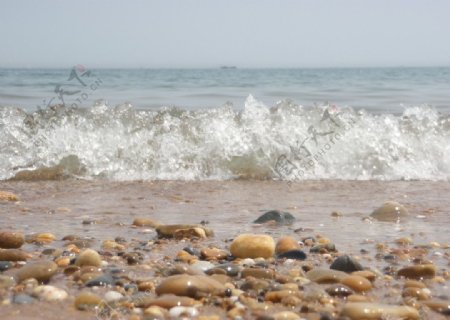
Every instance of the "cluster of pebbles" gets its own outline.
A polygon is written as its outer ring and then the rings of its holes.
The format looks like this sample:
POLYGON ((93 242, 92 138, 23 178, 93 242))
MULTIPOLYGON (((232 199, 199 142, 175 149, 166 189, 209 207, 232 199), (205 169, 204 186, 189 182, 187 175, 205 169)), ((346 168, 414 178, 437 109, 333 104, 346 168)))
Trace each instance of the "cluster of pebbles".
MULTIPOLYGON (((130 222, 129 228, 148 228, 155 231, 155 235, 147 241, 117 237, 113 239, 102 239, 99 246, 91 239, 69 234, 58 241, 53 233, 25 234, 14 230, 0 230, 0 306, 36 304, 41 303, 54 303, 56 308, 71 308, 97 319, 265 319, 444 319, 450 315, 450 297, 441 293, 448 289, 450 273, 445 266, 438 267, 433 261, 432 249, 439 248, 444 252, 439 258, 450 260, 449 246, 437 243, 417 247, 410 238, 399 239, 390 246, 383 243, 372 243, 375 254, 361 250, 360 255, 353 256, 340 252, 328 237, 310 234, 305 230, 298 230, 275 239, 268 232, 263 234, 240 234, 232 239, 215 240, 213 231, 204 224, 187 224, 165 225, 143 216, 130 222), (383 261, 385 269, 366 266, 370 261, 383 261)), ((389 202, 373 212, 372 218, 389 221, 403 217, 407 212, 399 203, 389 202)), ((266 213, 253 222, 272 226, 291 224, 296 220, 290 213, 273 210, 266 213)), ((13 195, 4 195, 6 201, 14 201, 13 195)))

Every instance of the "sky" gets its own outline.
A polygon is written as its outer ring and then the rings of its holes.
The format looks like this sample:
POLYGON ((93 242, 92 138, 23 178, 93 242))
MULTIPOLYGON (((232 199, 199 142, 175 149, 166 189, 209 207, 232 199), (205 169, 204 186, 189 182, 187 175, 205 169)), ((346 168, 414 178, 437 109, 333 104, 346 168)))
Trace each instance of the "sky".
POLYGON ((0 0, 0 67, 45 68, 63 68, 77 64, 83 64, 91 68, 211 68, 226 65, 251 68, 268 67, 369 67, 392 66, 450 66, 450 0, 230 0, 217 1, 211 0, 129 0, 76 0, 0 0))

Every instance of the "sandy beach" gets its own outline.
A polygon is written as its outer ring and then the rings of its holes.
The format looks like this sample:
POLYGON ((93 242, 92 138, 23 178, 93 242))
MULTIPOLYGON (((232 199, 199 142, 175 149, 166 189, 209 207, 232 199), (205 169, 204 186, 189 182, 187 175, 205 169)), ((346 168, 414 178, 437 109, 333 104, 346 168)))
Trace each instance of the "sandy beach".
MULTIPOLYGON (((363 300, 396 305, 409 305, 419 310, 422 319, 445 319, 444 313, 431 310, 423 301, 438 301, 449 306, 449 222, 448 215, 450 183, 417 181, 307 181, 295 183, 251 180, 187 182, 164 181, 154 182, 122 182, 63 180, 64 181, 0 182, 0 190, 16 194, 18 201, 0 201, 0 229, 22 232, 30 240, 33 234, 49 233, 55 237, 44 243, 25 243, 21 249, 31 255, 27 262, 57 260, 58 255, 48 255, 49 249, 67 249, 67 241, 60 240, 70 234, 75 239, 89 239, 89 247, 100 252, 103 271, 114 266, 121 269, 131 284, 146 279, 154 284, 146 294, 156 298, 155 289, 165 278, 155 271, 161 268, 168 270, 178 264, 188 266, 192 261, 175 261, 183 247, 202 248, 212 247, 229 252, 231 241, 241 234, 266 234, 276 241, 283 236, 290 236, 300 243, 301 248, 307 255, 306 260, 290 260, 266 259, 262 267, 274 270, 277 276, 293 277, 294 270, 313 268, 328 268, 336 257, 346 254, 358 260, 364 268, 376 275, 370 290, 353 294, 363 300), (154 228, 133 226, 133 221, 138 218, 147 218, 162 224, 201 224, 214 231, 214 236, 206 239, 159 240, 154 228), (423 282, 428 289, 426 298, 401 296, 406 280, 395 275, 403 267, 418 264, 433 264, 437 273, 423 282), (401 203, 409 211, 408 216, 397 222, 378 221, 368 218, 372 211, 390 199, 401 203), (253 221, 266 211, 275 209, 289 212, 296 218, 292 225, 254 224, 253 221), (309 252, 312 245, 305 238, 320 243, 322 237, 335 245, 336 251, 309 252), (124 243, 120 249, 105 248, 104 240, 120 239, 124 243), (131 252, 139 252, 139 261, 129 265, 122 255, 131 252)), ((125 300, 136 294, 131 290, 125 293, 123 284, 86 288, 82 281, 63 273, 68 266, 60 267, 48 283, 69 292, 69 298, 56 302, 35 301, 26 305, 10 304, 12 295, 32 290, 22 284, 0 287, 2 319, 61 319, 111 318, 110 314, 99 314, 98 308, 84 311, 77 310, 73 299, 82 291, 90 291, 101 297, 109 290, 122 292, 125 300)), ((333 301, 328 303, 316 301, 317 309, 305 307, 309 302, 301 298, 297 305, 289 306, 262 298, 253 297, 254 291, 241 289, 244 295, 257 301, 260 305, 248 303, 243 314, 244 318, 275 314, 282 311, 295 311, 304 319, 318 319, 325 313, 331 319, 338 319, 348 298, 324 294, 333 301)), ((200 316, 230 317, 231 306, 223 307, 227 298, 218 298, 221 302, 212 303, 210 299, 202 299, 198 308, 200 316)), ((130 306, 130 301, 127 305, 114 307, 118 319, 143 319, 143 309, 130 306)), ((325 291, 331 284, 318 284, 313 282, 299 285, 299 290, 305 297, 312 289, 325 291)), ((23 263, 15 261, 10 268, 2 273, 2 277, 14 275, 23 263)), ((228 282, 237 290, 245 280, 238 277, 229 277, 228 282)), ((275 277, 269 284, 280 286, 275 277)), ((80 253, 74 250, 73 258, 80 253)))

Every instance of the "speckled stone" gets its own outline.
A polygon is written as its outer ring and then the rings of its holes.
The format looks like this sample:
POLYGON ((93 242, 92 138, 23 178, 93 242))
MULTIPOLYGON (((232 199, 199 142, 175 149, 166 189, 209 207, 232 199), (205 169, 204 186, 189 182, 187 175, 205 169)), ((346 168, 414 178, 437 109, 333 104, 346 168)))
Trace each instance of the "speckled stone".
POLYGON ((186 224, 177 224, 173 225, 159 225, 156 229, 159 238, 174 238, 177 231, 178 231, 179 235, 183 233, 177 230, 201 228, 203 230, 205 235, 205 236, 210 237, 214 235, 213 231, 212 230, 201 225, 195 225, 197 224, 192 225, 186 224))
POLYGON ((345 304, 342 310, 341 315, 343 317, 347 317, 353 320, 359 320, 363 319, 367 320, 376 319, 376 320, 388 318, 399 318, 411 320, 416 320, 420 319, 419 314, 417 310, 411 307, 407 306, 401 306, 391 305, 372 303, 357 303, 354 302, 345 304))
POLYGON ((1 191, 0 189, 0 201, 7 201, 14 202, 19 200, 18 196, 13 193, 6 191, 1 191))
POLYGON ((275 243, 272 237, 268 235, 256 234, 241 234, 233 240, 230 246, 230 251, 232 255, 238 258, 269 258, 273 256, 275 251, 275 243))
POLYGON ((24 243, 25 239, 22 233, 18 232, 8 231, 0 231, 0 248, 9 249, 17 249, 21 247, 24 243))
POLYGON ((33 292, 33 296, 34 296, 41 300, 46 301, 60 301, 64 300, 68 297, 68 293, 64 290, 56 287, 54 286, 46 285, 42 285, 35 288, 34 288, 33 292))

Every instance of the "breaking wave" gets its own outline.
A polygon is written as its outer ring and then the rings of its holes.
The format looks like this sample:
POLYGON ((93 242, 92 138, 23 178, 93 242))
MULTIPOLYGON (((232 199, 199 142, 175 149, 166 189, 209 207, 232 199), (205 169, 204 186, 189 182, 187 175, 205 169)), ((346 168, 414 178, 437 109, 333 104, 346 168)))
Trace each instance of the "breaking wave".
POLYGON ((74 177, 86 179, 137 180, 277 179, 286 180, 318 179, 397 180, 401 179, 448 180, 450 176, 450 118, 427 106, 407 108, 401 115, 376 114, 328 105, 306 108, 284 100, 269 108, 249 95, 242 110, 238 111, 227 105, 220 108, 193 111, 176 108, 163 108, 156 111, 135 109, 127 104, 111 107, 99 102, 91 108, 84 109, 55 106, 31 113, 12 107, 0 107, 0 179, 41 180, 74 177))

